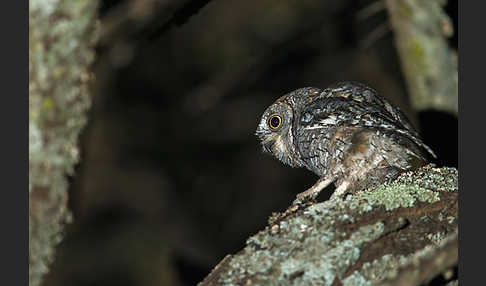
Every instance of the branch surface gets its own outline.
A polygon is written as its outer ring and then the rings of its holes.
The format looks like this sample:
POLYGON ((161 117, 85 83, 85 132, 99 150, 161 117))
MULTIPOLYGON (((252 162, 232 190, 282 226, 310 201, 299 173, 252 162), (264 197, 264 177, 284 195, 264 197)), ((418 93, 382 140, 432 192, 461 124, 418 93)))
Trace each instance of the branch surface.
MULTIPOLYGON (((397 276, 402 271, 408 271, 407 265, 415 271, 418 266, 412 263, 419 254, 429 249, 439 249, 443 240, 449 236, 457 236, 458 213, 457 170, 453 168, 435 168, 432 164, 416 171, 404 173, 393 183, 362 191, 342 199, 338 198, 320 203, 288 208, 285 212, 274 214, 269 220, 269 225, 263 230, 248 239, 245 248, 233 255, 226 256, 199 285, 375 285, 397 276)), ((458 261, 447 259, 441 261, 449 267, 458 261)), ((420 277, 420 282, 431 277, 420 277)))
POLYGON ((434 109, 449 112, 457 115, 458 109, 458 86, 457 53, 448 45, 447 38, 453 35, 453 27, 449 18, 442 8, 448 1, 440 0, 423 1, 419 0, 386 0, 386 4, 395 36, 395 42, 411 99, 411 103, 417 110, 434 109))
POLYGON ((72 219, 67 206, 67 190, 68 186, 67 175, 73 175, 74 165, 79 161, 79 150, 77 144, 78 135, 87 122, 86 113, 90 105, 88 86, 90 79, 88 68, 94 58, 93 46, 96 40, 95 23, 97 12, 97 1, 47 1, 31 0, 29 7, 29 285, 34 286, 40 285, 43 277, 48 271, 55 253, 55 247, 62 239, 63 225, 72 219))

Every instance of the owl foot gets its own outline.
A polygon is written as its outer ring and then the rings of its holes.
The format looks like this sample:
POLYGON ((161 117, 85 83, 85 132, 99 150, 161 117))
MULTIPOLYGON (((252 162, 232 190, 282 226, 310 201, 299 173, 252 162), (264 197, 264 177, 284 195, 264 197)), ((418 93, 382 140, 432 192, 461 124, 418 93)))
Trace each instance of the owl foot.
POLYGON ((348 186, 349 188, 350 183, 345 181, 338 186, 333 193, 330 198, 331 200, 336 198, 338 197, 342 197, 348 190, 348 186))
POLYGON ((293 202, 292 204, 295 205, 302 204, 305 202, 316 198, 320 191, 329 185, 332 181, 331 179, 321 178, 310 188, 307 190, 301 193, 297 194, 296 198, 293 202))

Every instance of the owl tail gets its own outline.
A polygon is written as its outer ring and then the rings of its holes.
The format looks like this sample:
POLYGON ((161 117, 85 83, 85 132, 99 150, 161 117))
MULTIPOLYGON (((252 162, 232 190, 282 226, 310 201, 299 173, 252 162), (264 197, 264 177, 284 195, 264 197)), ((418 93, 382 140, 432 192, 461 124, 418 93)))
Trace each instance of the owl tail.
POLYGON ((404 135, 410 139, 419 146, 424 149, 435 159, 437 159, 437 157, 434 151, 419 138, 410 133, 409 131, 405 130, 397 129, 399 130, 394 130, 404 135))

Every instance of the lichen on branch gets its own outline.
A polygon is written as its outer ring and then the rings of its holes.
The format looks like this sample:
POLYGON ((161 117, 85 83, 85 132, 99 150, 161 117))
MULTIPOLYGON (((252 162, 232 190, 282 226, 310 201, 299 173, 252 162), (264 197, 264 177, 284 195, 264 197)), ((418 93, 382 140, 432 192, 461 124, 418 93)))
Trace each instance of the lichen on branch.
POLYGON ((61 241, 63 225, 71 219, 67 206, 67 175, 73 175, 74 165, 79 161, 78 136, 87 121, 86 113, 90 105, 89 85, 90 79, 89 67, 94 58, 94 45, 96 38, 97 1, 71 1, 53 0, 49 1, 31 0, 29 7, 29 286, 41 285, 43 275, 47 273, 54 256, 54 247, 61 241))
POLYGON ((395 275, 417 255, 426 249, 439 247, 444 238, 454 233, 457 228, 458 203, 457 170, 453 168, 435 168, 432 164, 415 171, 404 173, 394 182, 350 195, 344 199, 338 198, 315 204, 311 203, 298 208, 292 207, 282 213, 275 214, 269 219, 270 224, 263 230, 248 239, 246 247, 234 255, 229 255, 219 263, 200 285, 375 285, 395 275))
POLYGON ((448 0, 432 0, 428 1, 416 0, 387 0, 385 1, 394 33, 396 46, 401 62, 403 73, 405 77, 412 105, 419 111, 429 109, 444 111, 457 115, 458 109, 458 72, 457 53, 448 45, 447 38, 453 35, 453 27, 450 19, 442 8, 448 0))

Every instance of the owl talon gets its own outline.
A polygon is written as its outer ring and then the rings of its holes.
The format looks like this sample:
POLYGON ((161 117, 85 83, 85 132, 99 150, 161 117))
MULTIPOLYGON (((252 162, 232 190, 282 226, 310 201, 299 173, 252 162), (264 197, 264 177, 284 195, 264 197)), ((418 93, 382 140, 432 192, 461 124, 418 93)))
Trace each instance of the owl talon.
POLYGON ((293 202, 293 205, 303 204, 304 203, 311 200, 314 200, 320 192, 323 189, 329 185, 332 181, 331 179, 327 179, 321 178, 310 188, 307 190, 301 193, 297 194, 296 198, 293 202))
POLYGON ((337 187, 333 193, 330 198, 331 200, 334 199, 338 197, 343 197, 344 199, 345 194, 349 191, 348 188, 350 184, 348 183, 350 182, 343 182, 337 187))
POLYGON ((305 194, 305 192, 304 192, 297 195, 295 200, 293 201, 292 205, 299 205, 303 204, 307 202, 315 199, 315 196, 311 195, 305 194))

